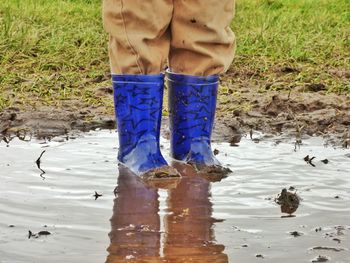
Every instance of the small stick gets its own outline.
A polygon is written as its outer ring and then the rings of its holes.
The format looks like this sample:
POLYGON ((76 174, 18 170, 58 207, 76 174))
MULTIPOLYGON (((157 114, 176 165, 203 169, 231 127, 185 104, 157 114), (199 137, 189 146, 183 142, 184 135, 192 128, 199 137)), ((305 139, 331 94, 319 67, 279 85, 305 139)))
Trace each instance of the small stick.
POLYGON ((101 194, 100 194, 95 191, 95 194, 93 196, 95 197, 95 201, 96 200, 103 195, 101 194))
POLYGON ((40 155, 38 159, 37 158, 36 163, 38 168, 42 173, 40 174, 40 178, 41 176, 44 180, 46 178, 42 175, 46 173, 42 168, 41 170, 41 159, 43 155, 46 151, 45 149, 40 155))

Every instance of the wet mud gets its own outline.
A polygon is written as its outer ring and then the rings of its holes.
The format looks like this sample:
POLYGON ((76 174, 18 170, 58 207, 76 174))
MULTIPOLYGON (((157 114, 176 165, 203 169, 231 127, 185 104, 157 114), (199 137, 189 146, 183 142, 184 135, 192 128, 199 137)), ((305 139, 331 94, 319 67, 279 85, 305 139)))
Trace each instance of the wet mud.
POLYGON ((83 106, 80 102, 75 101, 68 103, 63 107, 42 106, 37 108, 23 108, 11 107, 0 112, 0 139, 4 140, 16 136, 25 139, 35 136, 36 137, 50 139, 56 136, 67 134, 73 131, 81 131, 86 132, 97 128, 104 129, 114 129, 115 127, 114 115, 107 115, 101 112, 106 108, 91 108, 83 106))
MULTIPOLYGON (((249 134, 253 141, 255 131, 262 131, 267 136, 285 134, 288 138, 293 137, 297 142, 307 137, 314 136, 323 137, 328 143, 346 148, 350 145, 350 97, 346 95, 342 95, 313 93, 295 93, 278 92, 260 93, 255 90, 246 89, 245 92, 239 91, 237 96, 227 96, 227 98, 221 100, 218 106, 219 110, 217 115, 218 121, 223 127, 230 128, 227 134, 231 133, 228 137, 233 144, 240 139, 240 134, 249 134), (236 106, 243 105, 242 108, 236 106)), ((236 92, 234 88, 228 90, 227 94, 236 92)))
MULTIPOLYGON (((0 142, 0 262, 38 262, 42 259, 50 258, 50 262, 169 262, 267 262, 271 263, 320 262, 347 262, 350 257, 350 208, 349 204, 350 198, 350 150, 325 145, 322 137, 305 138, 296 148, 294 138, 287 140, 282 136, 267 139, 264 134, 253 132, 253 139, 243 136, 234 148, 229 142, 213 142, 217 158, 227 167, 234 171, 220 181, 212 182, 200 175, 190 166, 170 161, 183 177, 170 184, 151 185, 116 163, 117 135, 114 131, 102 130, 55 137, 49 140, 42 138, 23 140, 16 137, 7 142, 0 142), (304 159, 308 155, 312 159, 313 167, 304 159), (281 210, 281 205, 287 205, 287 213, 281 210), (43 179, 41 170, 46 171, 43 179)), ((164 132, 161 141, 163 152, 168 155, 169 145, 164 132)))
MULTIPOLYGON (((257 143, 256 132, 262 132, 268 137, 284 134, 288 140, 291 136, 298 142, 311 136, 323 137, 328 143, 346 148, 350 146, 350 96, 345 94, 326 93, 318 84, 310 84, 310 88, 306 90, 291 89, 283 90, 275 90, 268 88, 256 87, 246 84, 242 85, 232 81, 234 73, 229 72, 222 77, 216 115, 215 140, 229 142, 234 146, 241 140, 242 136, 248 136, 257 143)), ((112 103, 108 105, 92 106, 87 105, 80 101, 64 101, 59 103, 59 107, 37 105, 37 108, 21 107, 9 107, 0 112, 0 140, 6 140, 14 135, 26 138, 34 135, 38 137, 49 138, 75 131, 89 131, 97 128, 106 129, 115 129, 115 124, 112 103)), ((97 89, 95 95, 111 102, 113 98, 113 91, 111 87, 102 87, 97 89)), ((163 124, 167 126, 166 115, 163 124)))
POLYGON ((293 193, 284 188, 281 192, 277 197, 275 201, 276 201, 277 205, 278 203, 281 207, 281 211, 282 213, 286 213, 290 215, 294 213, 298 209, 300 202, 300 197, 295 193, 293 193))

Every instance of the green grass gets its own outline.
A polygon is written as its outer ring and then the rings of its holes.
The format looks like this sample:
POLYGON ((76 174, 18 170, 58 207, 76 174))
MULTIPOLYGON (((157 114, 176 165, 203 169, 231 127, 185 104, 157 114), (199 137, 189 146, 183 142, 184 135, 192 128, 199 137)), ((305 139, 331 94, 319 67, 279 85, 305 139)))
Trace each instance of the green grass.
POLYGON ((94 91, 97 87, 109 85, 107 47, 107 37, 104 33, 101 24, 100 1, 26 0, 2 0, 0 8, 0 95, 10 99, 0 101, 0 108, 14 104, 45 105, 60 105, 61 100, 78 99, 90 104, 99 105, 105 102, 94 96, 94 91))
POLYGON ((309 84, 323 83, 329 92, 350 93, 350 82, 349 78, 350 70, 350 0, 237 0, 237 9, 235 19, 232 23, 232 27, 237 36, 237 56, 233 66, 234 70, 244 72, 256 79, 259 84, 267 84, 282 83, 274 86, 281 88, 302 87, 309 84), (287 67, 295 69, 296 74, 280 74, 282 69, 287 67))
MULTIPOLYGON (((112 107, 111 102, 95 95, 95 90, 99 87, 110 86, 107 47, 107 36, 103 31, 101 17, 101 0, 1 0, 0 11, 0 110, 10 106, 26 106, 55 105, 60 106, 62 101, 71 99, 83 101, 88 105, 112 107)), ((250 75, 245 81, 251 81, 260 85, 277 81, 282 84, 280 88, 306 85, 310 83, 323 83, 329 92, 350 93, 349 79, 339 73, 350 71, 350 0, 237 0, 236 16, 232 26, 237 36, 237 56, 231 70, 250 75), (297 73, 279 75, 278 68, 286 66, 298 69, 297 73)), ((236 81, 242 81, 241 77, 236 81)))

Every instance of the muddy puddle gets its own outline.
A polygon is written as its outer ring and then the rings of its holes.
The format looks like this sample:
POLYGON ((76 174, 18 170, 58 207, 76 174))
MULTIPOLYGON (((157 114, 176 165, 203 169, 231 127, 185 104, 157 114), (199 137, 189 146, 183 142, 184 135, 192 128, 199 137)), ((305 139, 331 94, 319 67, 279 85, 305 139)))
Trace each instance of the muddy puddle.
MULTIPOLYGON (((237 148, 225 143, 214 143, 213 148, 219 159, 235 172, 220 182, 210 183, 206 179, 191 175, 184 177, 176 187, 169 190, 146 187, 139 179, 116 165, 116 133, 108 131, 94 131, 69 138, 55 138, 50 141, 34 139, 28 142, 14 139, 8 144, 0 142, 0 263, 29 262, 232 262, 246 263, 255 262, 290 263, 313 262, 350 262, 350 150, 325 147, 321 138, 308 138, 297 148, 292 141, 280 142, 279 138, 258 141, 243 137, 237 148), (275 199, 284 187, 301 198, 298 209, 290 216, 283 214, 275 199), (36 162, 42 153, 39 170, 36 162)), ((168 142, 162 138, 163 152, 168 152, 168 142)))

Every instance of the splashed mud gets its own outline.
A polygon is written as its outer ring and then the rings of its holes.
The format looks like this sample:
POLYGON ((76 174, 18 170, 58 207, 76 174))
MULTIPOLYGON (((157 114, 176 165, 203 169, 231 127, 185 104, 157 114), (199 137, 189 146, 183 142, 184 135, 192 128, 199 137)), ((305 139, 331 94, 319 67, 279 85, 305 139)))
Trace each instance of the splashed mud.
POLYGON ((297 209, 299 206, 300 200, 299 196, 295 193, 290 192, 285 188, 284 188, 275 200, 277 204, 279 204, 281 207, 281 211, 282 213, 286 213, 290 215, 294 213, 297 209))
MULTIPOLYGON (((235 148, 224 142, 213 143, 218 159, 234 172, 220 182, 212 183, 185 167, 177 167, 183 176, 181 180, 168 189, 160 189, 151 185, 145 185, 142 180, 117 165, 115 158, 117 149, 115 133, 103 130, 69 136, 53 138, 49 141, 44 139, 21 140, 13 137, 8 143, 0 142, 0 263, 27 262, 40 262, 44 258, 49 258, 51 262, 215 262, 255 262, 262 261, 271 263, 320 262, 347 262, 350 257, 349 247, 350 191, 350 150, 325 147, 323 139, 311 137, 295 148, 295 139, 288 141, 279 137, 267 138, 258 133, 254 134, 255 141, 244 136, 235 148), (297 193, 302 200, 292 217, 284 217, 274 199, 284 188, 297 193), (45 149, 45 154, 40 157, 40 168, 46 172, 43 179, 35 161, 45 149), (303 161, 306 155, 312 156, 314 167, 303 161), (326 165, 324 159, 330 160, 326 165), (29 230, 32 235, 28 238, 29 230)), ((168 155, 168 141, 162 137, 163 152, 168 155)))

